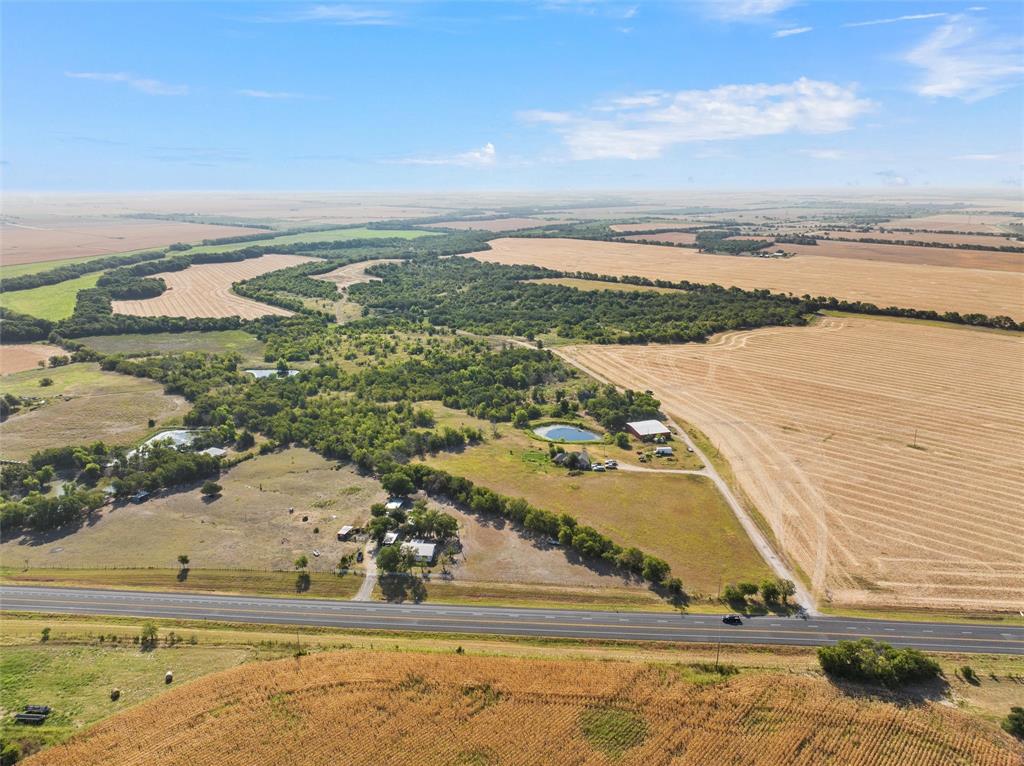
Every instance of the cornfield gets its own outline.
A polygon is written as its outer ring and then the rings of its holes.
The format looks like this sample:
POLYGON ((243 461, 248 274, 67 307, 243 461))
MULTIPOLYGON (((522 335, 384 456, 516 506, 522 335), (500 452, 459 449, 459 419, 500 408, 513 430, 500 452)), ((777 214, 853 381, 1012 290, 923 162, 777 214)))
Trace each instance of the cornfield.
POLYGON ((79 736, 28 759, 30 766, 91 764, 225 766, 259 764, 449 764, 453 766, 508 764, 801 764, 896 764, 910 766, 962 764, 1020 766, 1024 751, 1007 736, 954 710, 929 704, 903 706, 844 695, 822 679, 793 675, 744 674, 721 680, 684 667, 592 661, 557 661, 352 651, 248 665, 204 678, 107 720, 79 736))

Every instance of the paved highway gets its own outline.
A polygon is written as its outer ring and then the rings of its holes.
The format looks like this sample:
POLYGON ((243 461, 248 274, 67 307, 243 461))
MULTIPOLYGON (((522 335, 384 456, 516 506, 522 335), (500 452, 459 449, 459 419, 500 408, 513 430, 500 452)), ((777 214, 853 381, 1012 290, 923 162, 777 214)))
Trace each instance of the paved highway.
POLYGON ((713 642, 815 646, 863 636, 921 650, 1024 655, 1024 626, 908 622, 830 617, 789 618, 769 616, 744 619, 743 626, 727 626, 715 615, 458 606, 429 604, 394 604, 290 598, 275 598, 4 585, 0 587, 0 609, 10 611, 164 618, 358 629, 637 641, 713 642))

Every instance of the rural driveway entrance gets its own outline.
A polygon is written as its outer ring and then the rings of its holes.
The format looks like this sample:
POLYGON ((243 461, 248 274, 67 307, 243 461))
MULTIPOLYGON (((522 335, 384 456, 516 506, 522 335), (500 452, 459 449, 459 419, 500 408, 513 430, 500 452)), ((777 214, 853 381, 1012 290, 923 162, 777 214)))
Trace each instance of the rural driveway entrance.
POLYGON ((372 541, 368 541, 364 550, 364 579, 358 591, 352 600, 355 601, 371 601, 373 590, 378 578, 378 572, 374 553, 371 551, 372 541))

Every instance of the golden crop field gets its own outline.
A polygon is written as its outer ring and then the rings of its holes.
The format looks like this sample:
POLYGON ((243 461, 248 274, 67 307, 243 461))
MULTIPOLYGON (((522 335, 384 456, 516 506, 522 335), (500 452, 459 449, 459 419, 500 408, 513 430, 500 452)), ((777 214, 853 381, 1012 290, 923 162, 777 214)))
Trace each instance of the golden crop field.
POLYGON ((696 234, 689 232, 662 232, 654 234, 631 234, 623 236, 624 240, 643 242, 669 242, 679 244, 696 244, 696 234))
MULTIPOLYGON (((1020 247, 1024 246, 1024 242, 1007 236, 988 235, 983 233, 967 234, 953 234, 941 232, 925 231, 879 231, 875 230, 864 232, 825 228, 811 233, 816 236, 828 235, 834 237, 852 239, 865 238, 891 241, 908 240, 935 243, 942 243, 958 245, 983 245, 997 247, 1007 246, 1020 247)), ((883 227, 891 224, 882 224, 883 227)))
POLYGON ((654 391, 666 410, 701 429, 727 458, 743 490, 772 527, 782 547, 810 577, 817 595, 838 604, 1017 610, 1024 599, 1024 526, 1020 525, 1024 480, 1024 340, 1017 334, 859 317, 827 319, 810 328, 775 328, 725 334, 707 345, 626 347, 578 346, 561 349, 573 361, 616 384, 654 391))
POLYGON ((51 356, 67 355, 64 349, 53 345, 34 343, 36 344, 8 344, 0 345, 0 375, 6 375, 27 370, 36 369, 40 361, 45 363, 51 356))
POLYGON ((775 259, 702 254, 683 248, 638 244, 561 239, 502 238, 490 241, 491 250, 472 254, 475 259, 510 264, 531 264, 568 271, 582 271, 616 276, 635 275, 653 279, 684 280, 800 294, 829 295, 845 299, 869 301, 881 306, 896 306, 943 311, 976 312, 1024 319, 1021 297, 1024 293, 1024 274, 995 271, 811 256, 775 259))
MULTIPOLYGON (((780 243, 779 249, 801 256, 816 256, 928 266, 938 266, 1011 272, 1024 272, 1024 253, 997 252, 954 248, 928 247, 909 245, 829 241, 821 239, 817 245, 780 243)), ((913 235, 905 235, 910 239, 915 239, 913 235)))
POLYGON ((224 317, 236 315, 244 319, 252 319, 269 314, 290 315, 288 310, 240 297, 230 291, 234 282, 255 277, 265 273, 315 260, 304 256, 274 254, 236 262, 193 265, 183 271, 155 274, 166 282, 167 290, 158 297, 140 300, 112 301, 114 313, 143 316, 208 317, 224 317))
POLYGON ((904 706, 843 694, 823 679, 792 675, 742 674, 727 680, 680 665, 363 652, 349 651, 245 665, 200 679, 100 723, 83 734, 28 759, 25 766, 105 764, 247 766, 258 763, 345 764, 535 764, 584 765, 732 764, 757 765, 840 763, 849 766, 936 766, 956 763, 992 766, 1019 765, 1024 750, 1006 735, 953 709, 931 703, 904 706))

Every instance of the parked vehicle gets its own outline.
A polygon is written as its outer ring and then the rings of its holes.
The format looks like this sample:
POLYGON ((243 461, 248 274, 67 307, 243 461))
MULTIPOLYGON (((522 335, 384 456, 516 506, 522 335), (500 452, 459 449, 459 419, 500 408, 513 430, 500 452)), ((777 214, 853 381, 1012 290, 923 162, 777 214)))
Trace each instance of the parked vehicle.
POLYGON ((605 465, 598 463, 592 464, 591 470, 595 472, 605 472, 605 465))
POLYGON ((613 470, 618 468, 618 462, 613 459, 609 459, 605 461, 604 466, 607 469, 613 470))

